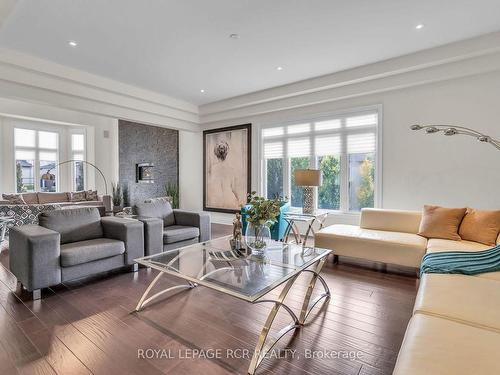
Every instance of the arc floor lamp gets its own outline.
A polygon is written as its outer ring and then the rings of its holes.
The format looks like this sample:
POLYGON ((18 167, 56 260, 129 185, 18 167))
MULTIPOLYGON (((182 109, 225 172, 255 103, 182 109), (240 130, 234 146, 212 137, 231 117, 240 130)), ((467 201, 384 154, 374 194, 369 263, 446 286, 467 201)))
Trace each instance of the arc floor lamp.
POLYGON ((52 169, 54 169, 62 165, 74 162, 81 162, 83 163, 91 166, 97 170, 101 176, 104 182, 105 192, 106 196, 108 194, 107 183, 107 181, 102 171, 95 165, 94 164, 84 160, 80 160, 72 159, 71 160, 67 160, 56 164, 53 168, 49 169, 42 177, 42 179, 50 179, 51 175, 50 173, 52 169))
POLYGON ((424 130, 428 134, 432 134, 441 133, 445 135, 445 136, 464 135, 470 136, 476 138, 479 142, 488 143, 500 151, 500 140, 495 139, 487 135, 466 127, 446 125, 425 125, 415 124, 410 127, 411 130, 417 131, 424 130))

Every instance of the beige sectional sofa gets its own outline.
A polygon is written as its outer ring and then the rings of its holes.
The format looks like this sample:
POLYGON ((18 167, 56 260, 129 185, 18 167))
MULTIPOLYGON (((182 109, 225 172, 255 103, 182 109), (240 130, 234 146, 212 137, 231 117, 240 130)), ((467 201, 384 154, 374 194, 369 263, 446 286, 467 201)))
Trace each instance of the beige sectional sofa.
MULTIPOLYGON (((442 274, 426 274, 421 279, 413 314, 410 320, 398 357, 394 372, 395 375, 441 375, 500 374, 500 361, 497 356, 500 345, 500 272, 491 272, 473 276, 442 274)), ((487 249, 491 246, 469 241, 457 241, 438 239, 428 239, 417 235, 422 213, 415 211, 364 209, 361 214, 360 225, 333 225, 318 232, 315 237, 316 246, 332 249, 337 255, 418 268, 424 254, 454 250, 463 251, 478 251, 487 249)), ((496 243, 500 245, 500 234, 496 243)))

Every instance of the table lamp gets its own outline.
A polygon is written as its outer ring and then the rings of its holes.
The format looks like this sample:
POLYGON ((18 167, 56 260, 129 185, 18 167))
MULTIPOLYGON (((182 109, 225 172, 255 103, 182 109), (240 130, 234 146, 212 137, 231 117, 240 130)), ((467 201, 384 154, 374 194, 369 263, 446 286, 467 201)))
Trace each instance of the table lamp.
POLYGON ((314 213, 315 208, 314 201, 314 192, 313 188, 321 185, 321 171, 313 169, 299 169, 295 171, 295 185, 303 187, 303 214, 310 214, 314 213))

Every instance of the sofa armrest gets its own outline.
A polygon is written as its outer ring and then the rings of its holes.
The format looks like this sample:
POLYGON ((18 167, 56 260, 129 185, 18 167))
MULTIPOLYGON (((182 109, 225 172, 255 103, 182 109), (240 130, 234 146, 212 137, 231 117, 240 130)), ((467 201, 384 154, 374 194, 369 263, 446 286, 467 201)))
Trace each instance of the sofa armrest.
POLYGON ((26 225, 11 228, 9 236, 9 265, 12 272, 23 285, 30 291, 56 285, 61 283, 60 248, 60 233, 37 225, 26 225))
POLYGON ((146 256, 157 254, 163 252, 163 228, 164 224, 162 219, 142 216, 136 218, 143 223, 144 227, 144 252, 146 256))
POLYGON ((418 234, 422 213, 419 211, 410 211, 402 210, 384 209, 364 208, 361 210, 360 227, 366 229, 409 233, 418 234))
POLYGON ((98 195, 98 200, 103 202, 103 206, 105 207, 105 211, 108 212, 112 211, 112 199, 111 195, 100 195, 99 197, 98 195))
POLYGON ((178 209, 174 209, 175 224, 180 225, 198 227, 200 232, 199 242, 203 242, 207 241, 211 239, 211 219, 209 213, 187 211, 178 209))
POLYGON ((144 247, 143 224, 141 221, 126 218, 110 217, 102 217, 101 222, 104 233, 104 237, 123 241, 125 245, 125 262, 128 266, 134 264, 134 259, 144 256, 144 247))

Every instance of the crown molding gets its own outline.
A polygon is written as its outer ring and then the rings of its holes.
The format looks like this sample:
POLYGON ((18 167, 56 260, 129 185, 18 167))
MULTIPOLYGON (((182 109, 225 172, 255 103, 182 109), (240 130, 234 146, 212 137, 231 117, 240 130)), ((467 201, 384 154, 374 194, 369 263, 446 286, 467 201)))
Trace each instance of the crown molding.
POLYGON ((335 101, 382 92, 483 73, 500 69, 500 32, 496 32, 390 59, 331 74, 260 91, 200 106, 200 120, 203 124, 258 115, 317 104, 335 101))
POLYGON ((0 49, 0 95, 7 98, 28 100, 37 103, 46 104, 103 116, 150 123, 184 130, 199 131, 198 107, 193 104, 154 92, 51 62, 29 55, 7 49, 0 49))

